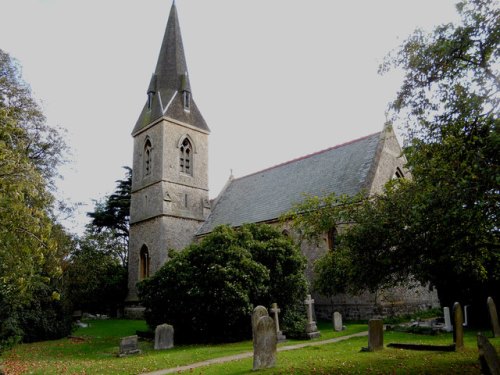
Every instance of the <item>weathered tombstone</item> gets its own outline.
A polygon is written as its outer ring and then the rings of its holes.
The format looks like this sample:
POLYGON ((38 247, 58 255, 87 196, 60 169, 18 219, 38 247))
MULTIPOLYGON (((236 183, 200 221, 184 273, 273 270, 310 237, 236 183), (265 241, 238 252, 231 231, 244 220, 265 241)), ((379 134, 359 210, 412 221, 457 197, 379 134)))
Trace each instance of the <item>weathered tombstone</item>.
POLYGON ((155 335, 154 350, 163 350, 173 348, 174 344, 174 329, 172 325, 164 324, 157 326, 155 330, 155 335))
POLYGON ((306 328, 306 333, 309 338, 315 338, 320 337, 320 333, 317 329, 316 323, 313 319, 313 307, 314 301, 311 297, 311 295, 307 295, 307 297, 304 303, 307 307, 307 314, 308 322, 306 328))
POLYGON ((494 301, 492 297, 488 297, 487 300, 487 304, 490 317, 491 326, 492 326, 493 337, 500 337, 500 328, 498 316, 496 306, 494 301))
POLYGON ((375 351, 383 349, 383 321, 380 319, 370 319, 368 325, 368 351, 375 351))
POLYGON ((136 354, 141 352, 138 348, 138 335, 134 335, 132 336, 123 337, 120 342, 119 352, 119 356, 122 357, 127 355, 136 354))
POLYGON ((334 312, 333 317, 333 322, 334 330, 338 332, 343 330, 343 328, 342 315, 338 312, 334 312))
POLYGON ((450 311, 448 307, 444 307, 443 309, 444 321, 445 323, 443 328, 446 332, 450 332, 453 331, 453 327, 451 323, 450 311))
POLYGON ((264 316, 268 316, 268 312, 266 308, 264 306, 258 305, 260 306, 255 307, 253 311, 251 319, 252 329, 252 334, 254 338, 255 336, 255 331, 257 323, 260 318, 264 316))
POLYGON ((276 362, 276 349, 277 343, 276 326, 274 320, 267 315, 267 311, 263 306, 259 306, 254 309, 252 316, 253 344, 254 349, 253 364, 253 370, 275 367, 276 362), (266 315, 262 315, 265 311, 266 315))
POLYGON ((465 305, 464 308, 464 321, 463 326, 466 327, 468 326, 468 314, 470 305, 465 305))
POLYGON ((278 314, 282 311, 278 308, 277 303, 273 303, 271 306, 270 312, 274 314, 274 318, 276 329, 277 338, 278 342, 282 342, 282 341, 286 340, 286 336, 284 335, 280 329, 279 325, 279 321, 278 314))
POLYGON ((481 367, 481 373, 484 374, 500 375, 500 360, 496 351, 492 344, 489 341, 482 333, 478 333, 477 337, 477 341, 479 356, 479 360, 481 367))
POLYGON ((463 312, 461 306, 458 302, 455 302, 453 306, 453 338, 455 345, 456 350, 461 350, 464 346, 464 342, 463 319, 463 312))

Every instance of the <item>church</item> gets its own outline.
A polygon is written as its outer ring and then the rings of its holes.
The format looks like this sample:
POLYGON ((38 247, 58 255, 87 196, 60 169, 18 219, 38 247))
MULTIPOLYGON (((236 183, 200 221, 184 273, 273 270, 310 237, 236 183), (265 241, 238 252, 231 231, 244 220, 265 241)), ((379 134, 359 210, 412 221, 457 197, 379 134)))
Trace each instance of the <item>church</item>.
MULTIPOLYGON (((216 199, 209 200, 208 181, 208 141, 210 130, 195 102, 191 89, 175 2, 171 8, 156 67, 147 89, 147 100, 132 131, 133 143, 133 170, 131 198, 128 285, 129 291, 126 302, 130 316, 139 302, 136 287, 137 282, 154 274, 168 259, 168 251, 172 249, 181 250, 197 239, 211 232, 216 226, 225 224, 237 227, 245 223, 267 223, 277 226, 279 217, 303 198, 303 194, 322 195, 331 193, 352 195, 364 190, 371 194, 381 191, 385 183, 392 178, 403 178, 405 160, 395 135, 391 128, 386 127, 380 132, 272 167, 240 178, 231 177, 216 199)), ((378 314, 383 315, 413 311, 417 309, 440 306, 437 295, 421 286, 414 288, 396 288, 377 295, 368 293, 360 296, 336 296, 331 299, 316 295, 316 314, 330 318, 333 306, 347 318, 361 319, 378 314)), ((312 266, 315 260, 326 252, 333 250, 333 233, 325 233, 320 243, 302 243, 301 248, 308 261, 307 276, 312 279, 312 266)), ((293 236, 286 227, 282 229, 293 236)))

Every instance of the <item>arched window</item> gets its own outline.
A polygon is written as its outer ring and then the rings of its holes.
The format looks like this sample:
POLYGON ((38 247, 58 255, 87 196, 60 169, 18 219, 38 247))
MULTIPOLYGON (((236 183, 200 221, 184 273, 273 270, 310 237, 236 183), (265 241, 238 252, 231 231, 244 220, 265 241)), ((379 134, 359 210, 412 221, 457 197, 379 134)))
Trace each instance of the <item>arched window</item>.
POLYGON ((151 174, 152 170, 152 147, 151 142, 148 138, 145 143, 144 149, 143 160, 144 161, 143 172, 144 176, 147 176, 151 174))
POLYGON ((394 177, 397 178, 404 178, 404 174, 398 166, 396 169, 396 171, 394 177))
POLYGON ((180 171, 186 174, 192 175, 193 174, 192 169, 192 153, 193 155, 192 146, 190 140, 186 137, 183 141, 180 147, 180 171))
POLYGON ((140 267, 139 271, 140 275, 140 280, 142 280, 149 277, 150 265, 150 258, 148 249, 146 245, 143 245, 140 251, 140 267))
POLYGON ((329 250, 332 251, 335 249, 336 244, 337 230, 336 228, 333 228, 329 230, 327 234, 327 245, 329 250))

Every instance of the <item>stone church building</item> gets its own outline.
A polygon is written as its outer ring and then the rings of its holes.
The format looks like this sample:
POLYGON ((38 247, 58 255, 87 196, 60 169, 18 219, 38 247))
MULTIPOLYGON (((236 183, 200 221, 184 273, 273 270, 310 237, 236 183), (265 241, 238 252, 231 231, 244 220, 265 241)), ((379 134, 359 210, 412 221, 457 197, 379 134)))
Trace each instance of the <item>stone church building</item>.
MULTIPOLYGON (((137 282, 153 274, 167 261, 169 249, 182 249, 200 237, 209 233, 218 225, 227 224, 237 227, 245 223, 269 223, 277 225, 278 218, 302 198, 304 193, 312 195, 337 194, 354 194, 362 190, 372 193, 380 192, 384 184, 391 178, 404 176, 404 158, 394 132, 388 127, 380 132, 297 159, 239 178, 231 178, 215 200, 210 202, 208 188, 208 139, 210 131, 194 100, 191 90, 175 2, 171 9, 157 64, 147 90, 147 100, 132 133, 134 142, 132 191, 130 214, 129 272, 127 306, 139 304, 136 288, 137 282)), ((316 314, 331 316, 332 304, 348 318, 364 318, 374 313, 374 307, 381 314, 401 312, 438 305, 437 295, 421 287, 413 289, 402 288, 387 291, 382 295, 336 296, 331 300, 316 295, 316 314)), ((332 247, 333 239, 332 233, 325 233, 319 244, 303 243, 301 247, 308 260, 308 276, 312 277, 312 262, 332 247)))

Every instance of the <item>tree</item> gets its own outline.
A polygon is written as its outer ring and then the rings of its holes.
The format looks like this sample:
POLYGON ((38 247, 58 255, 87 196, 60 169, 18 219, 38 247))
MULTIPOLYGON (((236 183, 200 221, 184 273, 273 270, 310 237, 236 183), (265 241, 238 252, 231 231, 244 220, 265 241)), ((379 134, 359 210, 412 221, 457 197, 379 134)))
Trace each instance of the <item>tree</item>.
POLYGON ((125 179, 116 181, 117 185, 114 193, 104 198, 104 200, 96 203, 94 211, 86 214, 92 219, 88 227, 88 232, 97 234, 102 233, 107 233, 109 239, 107 249, 114 249, 115 253, 121 260, 123 265, 126 266, 128 262, 128 251, 129 231, 131 190, 132 180, 132 169, 129 167, 123 167, 126 171, 125 179))
POLYGON ((298 249, 290 239, 271 227, 256 225, 245 225, 238 229, 222 226, 217 228, 198 243, 193 244, 180 252, 170 252, 171 259, 158 271, 152 277, 141 282, 138 286, 140 298, 146 309, 146 319, 150 327, 166 322, 174 325, 179 337, 188 342, 203 342, 232 341, 250 337, 251 333, 249 319, 254 306, 261 304, 268 306, 272 302, 278 302, 284 314, 292 315, 298 305, 302 306, 302 302, 306 291, 306 283, 304 275, 305 262, 298 249))
POLYGON ((50 333, 43 327, 40 318, 35 321, 41 325, 32 328, 38 330, 37 337, 68 334, 69 326, 63 324, 57 329, 56 314, 49 317, 50 312, 58 308, 59 294, 57 290, 62 271, 62 260, 64 256, 66 234, 54 221, 52 214, 54 199, 50 189, 57 172, 56 168, 63 160, 62 154, 65 146, 59 133, 45 123, 45 119, 37 103, 32 97, 28 86, 23 82, 18 67, 8 54, 0 50, 0 309, 0 349, 6 343, 11 343, 21 339, 30 339, 29 324, 22 318, 36 311, 41 314, 46 314, 44 321, 52 321, 54 330, 50 333))
POLYGON ((441 303, 449 306, 455 301, 483 306, 487 294, 498 295, 500 275, 499 228, 499 185, 500 179, 498 115, 500 81, 499 74, 500 10, 489 0, 459 1, 457 8, 462 18, 461 24, 439 26, 429 36, 418 30, 396 52, 389 55, 381 70, 400 67, 406 72, 402 87, 391 106, 393 121, 403 121, 405 133, 405 153, 413 180, 390 181, 382 195, 368 197, 354 197, 348 204, 328 205, 324 199, 310 200, 295 208, 295 213, 302 213, 316 210, 316 221, 296 221, 301 226, 321 228, 321 223, 333 223, 337 220, 350 223, 338 237, 338 248, 346 262, 331 263, 332 253, 319 263, 319 283, 325 285, 328 279, 340 274, 347 275, 350 289, 368 288, 374 290, 380 287, 393 285, 411 278, 437 288, 441 303))

